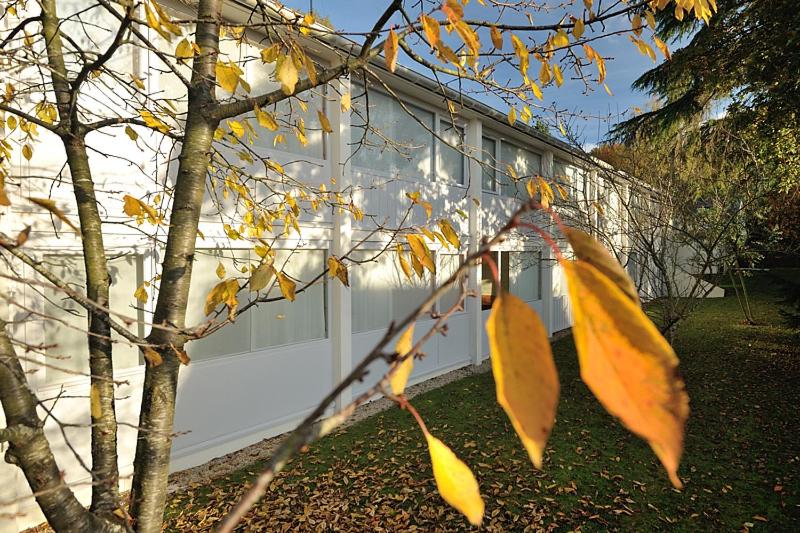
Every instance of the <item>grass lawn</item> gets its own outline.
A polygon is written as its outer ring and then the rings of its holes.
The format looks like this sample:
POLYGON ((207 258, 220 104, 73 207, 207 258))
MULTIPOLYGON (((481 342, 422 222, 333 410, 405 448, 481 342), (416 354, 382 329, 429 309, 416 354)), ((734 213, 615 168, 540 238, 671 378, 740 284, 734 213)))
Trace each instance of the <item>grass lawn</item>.
MULTIPOLYGON (((679 333, 675 344, 691 401, 685 453, 679 473, 685 484, 684 491, 673 490, 648 445, 631 435, 603 411, 580 380, 572 337, 555 342, 554 350, 562 388, 558 417, 547 451, 544 471, 535 471, 495 398, 491 373, 472 376, 417 397, 413 401, 432 433, 449 445, 475 472, 487 505, 483 528, 496 531, 549 530, 632 530, 733 531, 737 530, 800 531, 800 339, 782 325, 778 312, 779 287, 766 276, 749 281, 758 326, 744 326, 735 297, 706 301, 679 333)), ((424 439, 409 413, 394 408, 320 441, 292 462, 242 528, 247 531, 342 530, 350 531, 467 530, 470 525, 440 499, 435 488, 424 439)), ((242 486, 259 467, 257 463, 244 471, 174 496, 168 505, 168 530, 209 530, 241 494, 242 486)))

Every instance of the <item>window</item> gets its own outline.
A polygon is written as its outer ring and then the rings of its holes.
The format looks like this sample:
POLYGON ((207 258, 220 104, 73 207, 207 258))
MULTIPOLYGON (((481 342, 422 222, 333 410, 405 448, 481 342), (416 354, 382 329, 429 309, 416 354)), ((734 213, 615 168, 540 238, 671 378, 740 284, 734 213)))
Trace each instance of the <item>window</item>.
POLYGON ((439 134, 442 139, 448 143, 440 142, 437 180, 441 180, 448 183, 453 183, 463 185, 465 174, 465 158, 462 152, 451 147, 451 145, 463 150, 464 140, 464 129, 447 121, 441 120, 440 125, 439 134))
MULTIPOLYGON (((44 293, 46 297, 43 312, 49 318, 43 322, 46 362, 47 366, 43 370, 47 384, 89 374, 88 333, 87 311, 61 292, 47 289, 44 293)), ((110 278, 110 307, 112 311, 139 320, 128 327, 135 335, 143 335, 143 312, 135 307, 136 301, 133 295, 142 280, 142 256, 128 254, 109 258, 108 263, 110 278)), ((44 258, 45 266, 58 277, 79 293, 86 294, 83 258, 76 255, 49 255, 44 258)), ((115 370, 138 366, 141 362, 138 348, 127 343, 116 332, 112 332, 113 345, 113 359, 115 370)))
MULTIPOLYGON (((462 254, 446 254, 442 253, 437 255, 438 260, 437 275, 437 284, 441 284, 457 271, 463 260, 462 254)), ((459 298, 461 292, 463 280, 453 285, 439 298, 438 305, 439 312, 445 312, 455 305, 459 298)))
MULTIPOLYGON (((491 252, 491 257, 497 267, 501 285, 503 289, 526 301, 540 300, 542 292, 541 280, 542 276, 542 269, 541 252, 525 251, 505 251, 501 252, 491 252)), ((482 268, 481 293, 483 309, 489 309, 497 295, 497 289, 493 281, 492 270, 488 262, 484 261, 482 268)))
POLYGON ((482 188, 486 191, 496 191, 496 170, 497 165, 496 158, 496 149, 497 141, 488 137, 482 137, 482 160, 483 164, 482 175, 482 188))
POLYGON ((506 196, 515 196, 518 192, 524 192, 524 178, 535 176, 541 173, 541 157, 537 154, 531 152, 515 145, 509 142, 503 141, 500 148, 500 157, 501 163, 500 167, 503 172, 501 175, 500 192, 506 196), (514 170, 515 177, 511 175, 509 167, 514 170))
MULTIPOLYGON (((276 346, 327 338, 327 308, 326 285, 323 281, 297 294, 295 302, 282 300, 259 304, 209 336, 189 343, 186 348, 193 360, 203 360, 215 357, 253 351, 276 346)), ((249 276, 250 265, 256 266, 261 259, 251 250, 196 250, 186 323, 192 327, 208 320, 203 309, 206 295, 220 280, 215 272, 220 262, 226 270, 226 278, 239 274, 243 279, 249 276)), ((322 271, 325 260, 325 250, 299 250, 276 250, 275 267, 294 279, 299 290, 322 271)), ((241 291, 238 296, 240 307, 255 297, 255 293, 241 291)), ((276 284, 270 289, 269 296, 280 297, 279 289, 276 284)))
MULTIPOLYGON (((274 105, 262 109, 273 114, 280 126, 279 130, 274 132, 260 126, 252 115, 250 121, 259 136, 255 141, 255 145, 318 159, 324 159, 324 135, 318 113, 325 110, 324 91, 316 89, 299 93, 274 105), (284 142, 275 144, 277 135, 282 135, 284 142), (304 135, 305 144, 301 139, 304 135)), ((274 73, 276 63, 264 63, 258 59, 247 63, 247 79, 251 84, 251 94, 256 95, 272 91, 280 88, 280 84, 275 80, 274 73)), ((242 44, 242 53, 244 57, 252 58, 260 56, 258 47, 242 44)))
POLYGON ((432 171, 434 114, 408 103, 404 104, 408 111, 393 97, 372 89, 365 97, 363 87, 353 83, 351 93, 355 96, 351 114, 353 165, 388 173, 394 172, 411 179, 430 180, 432 171))
MULTIPOLYGON (((283 300, 259 304, 252 312, 253 334, 253 348, 256 349, 327 338, 327 292, 324 280, 297 294, 294 302, 283 300)), ((275 266, 297 281, 297 289, 301 288, 322 272, 326 259, 324 250, 276 250, 275 266)), ((277 286, 270 294, 275 296, 279 295, 279 290, 277 286)))
POLYGON ((422 302, 431 292, 431 279, 428 274, 422 279, 414 277, 409 281, 398 265, 396 253, 392 251, 360 250, 351 254, 352 260, 363 263, 351 265, 350 276, 352 296, 352 332, 356 333, 385 329, 392 320, 397 321, 402 319, 422 302))

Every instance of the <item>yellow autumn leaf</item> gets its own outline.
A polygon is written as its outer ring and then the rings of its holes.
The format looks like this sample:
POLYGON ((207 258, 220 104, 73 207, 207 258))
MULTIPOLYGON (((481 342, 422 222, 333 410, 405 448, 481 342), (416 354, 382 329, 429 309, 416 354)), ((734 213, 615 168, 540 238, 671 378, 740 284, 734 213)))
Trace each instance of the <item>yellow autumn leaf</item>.
POLYGON ((498 50, 502 50, 503 46, 503 37, 501 31, 495 26, 490 26, 490 35, 493 46, 498 50))
POLYGON ((559 28, 559 29, 553 37, 553 45, 557 48, 568 46, 569 42, 568 36, 563 29, 559 28))
POLYGON ((344 92, 340 97, 340 108, 343 113, 350 111, 351 107, 351 92, 344 92))
POLYGON ((76 234, 80 235, 80 230, 76 225, 72 223, 63 211, 57 207, 54 200, 41 198, 28 197, 28 200, 37 205, 47 210, 71 228, 76 234))
POLYGON ((272 278, 276 273, 271 260, 265 260, 256 267, 251 274, 248 285, 250 292, 257 292, 267 287, 272 278))
POLYGON ((320 110, 318 110, 318 117, 322 128, 325 133, 332 133, 333 131, 329 120, 327 116, 320 110))
POLYGON ((603 245, 585 232, 574 228, 564 227, 563 232, 571 246, 575 255, 579 259, 592 265, 620 288, 620 290, 638 306, 641 305, 636 285, 621 265, 603 245))
POLYGON ((235 92, 240 81, 240 77, 242 72, 240 68, 234 63, 229 63, 217 62, 215 69, 216 79, 220 86, 226 91, 232 94, 235 92))
POLYGON ((451 224, 448 220, 443 219, 439 221, 439 226, 446 240, 453 246, 455 250, 459 250, 461 246, 460 239, 451 224))
POLYGON ((389 32, 389 33, 384 43, 384 50, 385 60, 387 67, 390 72, 394 72, 396 68, 398 52, 398 37, 393 28, 389 32))
POLYGON ((143 356, 150 366, 155 367, 160 365, 163 363, 163 359, 159 353, 149 346, 142 349, 143 356))
POLYGON ((545 179, 538 175, 538 186, 540 194, 540 202, 543 207, 547 208, 551 205, 555 198, 555 196, 550 186, 545 179))
POLYGON ((676 475, 683 449, 684 428, 689 412, 688 399, 683 382, 677 374, 678 359, 671 347, 644 313, 617 285, 591 264, 581 260, 560 262, 566 275, 574 318, 573 333, 580 363, 582 379, 609 413, 618 418, 627 428, 647 441, 665 468, 673 485, 678 488, 683 485, 676 475))
POLYGON ((136 290, 133 295, 138 301, 142 303, 146 303, 148 300, 148 295, 144 285, 140 285, 136 290))
POLYGON ((507 119, 509 124, 512 126, 516 123, 517 117, 517 112, 516 110, 513 106, 509 108, 507 119))
POLYGON ((433 274, 435 274, 435 263, 434 265, 432 254, 430 250, 422 237, 416 234, 407 234, 406 238, 411 248, 412 254, 412 258, 416 258, 419 262, 433 274))
POLYGON ((218 262, 218 266, 216 268, 215 272, 218 278, 220 279, 224 279, 226 274, 226 270, 224 265, 220 262, 218 262))
POLYGON ((254 112, 259 125, 271 131, 276 131, 280 128, 274 116, 270 113, 262 110, 259 106, 254 107, 254 112))
POLYGON ((339 259, 334 256, 330 256, 327 260, 329 275, 333 278, 338 278, 341 283, 346 287, 349 287, 349 275, 347 266, 339 259))
POLYGON ((285 94, 290 95, 294 93, 296 85, 298 81, 298 71, 291 57, 284 55, 280 55, 277 60, 275 75, 276 79, 281 85, 282 90, 285 94))
POLYGON ((440 40, 440 26, 437 20, 434 18, 423 14, 421 17, 422 26, 427 39, 432 49, 434 49, 438 44, 440 40))
POLYGON ((184 38, 180 41, 176 47, 175 51, 175 55, 177 59, 181 62, 185 62, 189 58, 193 57, 194 53, 194 49, 192 45, 188 40, 184 38))
POLYGON ((585 31, 585 24, 583 20, 579 18, 575 20, 573 30, 572 32, 575 39, 577 40, 581 38, 585 31))
POLYGON ((468 466, 464 463, 441 441, 426 431, 425 436, 428 444, 434 476, 439 493, 447 503, 466 516, 471 524, 477 526, 481 524, 484 512, 485 505, 481 497, 477 481, 468 466))
POLYGON ((562 72, 560 67, 558 64, 554 64, 552 68, 553 68, 553 74, 555 81, 557 87, 560 87, 563 83, 564 81, 562 72))
POLYGON ((29 144, 25 144, 22 149, 22 154, 25 159, 29 161, 31 160, 33 155, 33 151, 31 145, 29 144))
POLYGON ((295 300, 296 296, 295 297, 296 283, 292 279, 282 272, 277 273, 277 278, 282 295, 288 300, 292 302, 295 300))
MULTIPOLYGON (((390 379, 390 386, 393 394, 397 396, 403 394, 410 375, 413 369, 413 357, 408 357, 400 363, 395 363, 395 368, 390 379)), ((410 352, 413 346, 413 342, 414 324, 412 323, 400 336, 395 346, 395 351, 399 357, 403 357, 410 352)))
POLYGON ((412 275, 411 267, 405 257, 405 252, 401 244, 398 243, 396 246, 396 253, 400 267, 403 272, 408 279, 411 279, 412 275))
POLYGON ((547 333, 538 315, 521 299, 509 293, 503 292, 494 301, 486 326, 498 402, 506 412, 535 466, 541 469, 544 449, 554 422, 559 393, 559 383, 547 333))

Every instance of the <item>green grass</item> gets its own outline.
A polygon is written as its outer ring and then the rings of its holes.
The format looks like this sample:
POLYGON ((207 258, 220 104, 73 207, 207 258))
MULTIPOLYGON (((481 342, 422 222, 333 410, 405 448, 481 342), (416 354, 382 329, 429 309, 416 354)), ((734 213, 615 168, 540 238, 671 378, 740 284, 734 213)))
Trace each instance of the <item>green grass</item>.
MULTIPOLYGON (((782 325, 778 312, 779 291, 769 277, 759 276, 748 279, 757 326, 745 326, 734 297, 705 301, 679 332, 675 344, 691 401, 685 453, 679 473, 685 484, 684 491, 673 490, 647 444, 631 435, 603 411, 580 380, 573 343, 569 337, 555 343, 554 350, 562 387, 557 422, 549 443, 544 471, 535 471, 495 398, 491 373, 473 376, 416 397, 413 402, 434 434, 450 446, 475 472, 487 505, 484 527, 490 530, 633 530, 730 531, 735 530, 800 531, 800 353, 796 334, 782 325)), ((247 531, 340 530, 464 530, 470 526, 436 494, 423 437, 409 414, 394 408, 320 441, 292 462, 242 528, 247 531)), ((211 528, 241 493, 243 485, 259 469, 258 464, 213 483, 175 496, 169 503, 167 528, 173 530, 202 530, 211 528)))

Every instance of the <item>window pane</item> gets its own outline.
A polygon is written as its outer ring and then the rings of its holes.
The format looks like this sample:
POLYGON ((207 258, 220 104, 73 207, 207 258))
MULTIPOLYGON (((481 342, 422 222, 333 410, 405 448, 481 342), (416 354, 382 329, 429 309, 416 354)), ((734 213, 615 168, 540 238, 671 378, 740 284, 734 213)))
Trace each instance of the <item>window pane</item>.
POLYGON ((482 137, 482 161, 484 164, 482 174, 482 186, 483 190, 491 191, 495 191, 496 171, 496 161, 495 157, 496 151, 496 140, 486 137, 482 137))
MULTIPOLYGON (((257 349, 326 338, 327 328, 326 281, 320 281, 304 291, 297 294, 294 303, 284 300, 260 304, 252 310, 253 338, 253 350, 257 349)), ((276 250, 275 266, 294 279, 298 290, 322 272, 325 261, 325 250, 276 250)), ((268 296, 279 296, 280 292, 277 283, 270 292, 268 296)))
MULTIPOLYGON (((274 132, 260 126, 254 116, 250 115, 250 122, 258 134, 255 145, 319 159, 324 159, 323 133, 317 112, 324 109, 323 93, 318 89, 299 93, 274 105, 261 108, 274 114, 281 129, 274 132), (297 134, 301 125, 305 133, 305 146, 297 134), (282 135, 285 142, 274 145, 276 135, 282 135)), ((280 84, 274 78, 275 63, 264 63, 258 59, 247 63, 247 78, 251 85, 251 94, 262 94, 280 88, 280 84)), ((242 54, 249 58, 259 57, 259 47, 242 45, 242 54)))
POLYGON ((541 252, 508 252, 507 260, 508 264, 507 270, 509 279, 509 289, 511 293, 526 301, 541 300, 541 252))
MULTIPOLYGON (((441 149, 439 156, 439 169, 437 180, 451 183, 464 184, 464 157, 462 153, 447 144, 440 142, 441 149)), ((440 135, 446 142, 463 150, 464 134, 463 129, 447 121, 440 121, 440 135)))
POLYGON ((371 89, 368 98, 363 96, 364 88, 353 83, 351 93, 355 96, 351 113, 353 165, 388 173, 395 172, 406 178, 419 179, 431 179, 433 135, 426 128, 432 131, 434 127, 434 114, 406 103, 407 110, 415 116, 410 116, 393 97, 371 89))
POLYGON ((511 143, 503 141, 501 144, 501 163, 500 168, 502 171, 500 192, 507 196, 515 196, 517 191, 524 192, 524 184, 527 178, 541 173, 541 160, 540 156, 517 146, 511 143), (512 167, 518 180, 515 182, 513 178, 508 175, 508 166, 512 167))
POLYGON ((401 320, 421 303, 430 292, 430 276, 426 275, 424 279, 414 278, 409 282, 398 266, 396 253, 392 251, 384 252, 377 256, 379 250, 362 250, 351 254, 354 260, 367 262, 353 265, 350 274, 352 297, 352 329, 353 333, 385 329, 391 320, 401 320))
MULTIPOLYGON (((77 373, 88 374, 89 369, 87 329, 88 323, 86 310, 59 291, 45 290, 46 300, 44 307, 45 315, 56 319, 45 319, 43 324, 47 358, 46 363, 58 368, 44 367, 46 383, 51 383, 77 377, 77 373)), ((134 308, 135 302, 133 294, 141 281, 141 256, 130 254, 109 259, 110 289, 111 310, 140 321, 129 326, 131 332, 138 335, 142 333, 143 314, 134 308)), ((77 292, 86 294, 83 257, 58 255, 44 257, 45 266, 77 292)), ((112 349, 115 369, 131 368, 140 364, 138 349, 125 342, 115 342, 112 349)), ((112 340, 121 341, 121 337, 112 331, 112 340)))
MULTIPOLYGON (((234 250, 198 249, 195 254, 186 317, 186 324, 191 327, 204 323, 212 317, 205 316, 204 307, 207 295, 215 285, 221 281, 215 272, 220 262, 226 270, 226 278, 239 274, 244 279, 247 274, 241 274, 240 269, 249 265, 249 250, 234 250)), ((191 358, 196 361, 227 355, 250 352, 250 324, 252 313, 248 312, 238 316, 234 322, 227 324, 207 337, 187 343, 187 351, 191 358)), ((241 291, 238 296, 240 306, 247 301, 248 296, 246 291, 241 291)), ((223 310, 221 318, 226 316, 223 310)))

